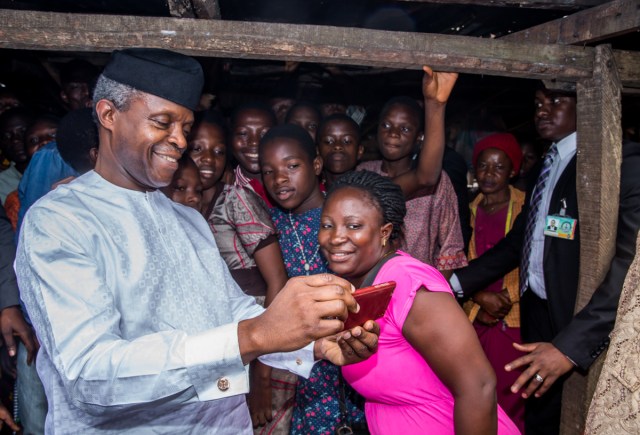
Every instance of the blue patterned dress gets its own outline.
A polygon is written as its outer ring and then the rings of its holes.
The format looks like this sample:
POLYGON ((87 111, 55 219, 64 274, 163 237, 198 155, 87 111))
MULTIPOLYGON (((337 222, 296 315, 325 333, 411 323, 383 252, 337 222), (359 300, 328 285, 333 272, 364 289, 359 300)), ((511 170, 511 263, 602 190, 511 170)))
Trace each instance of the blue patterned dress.
MULTIPOLYGON (((321 434, 334 434, 336 426, 340 423, 340 414, 338 380, 339 368, 326 361, 320 361, 314 367, 308 379, 299 377, 296 393, 296 403, 294 408, 290 433, 294 435, 321 434)), ((278 236, 286 269, 290 277, 328 272, 327 262, 319 251, 318 236, 321 208, 316 208, 301 214, 292 214, 275 207, 270 209, 273 222, 278 232, 278 236), (304 267, 308 262, 309 268, 304 267)), ((364 423, 365 419, 363 410, 355 405, 351 399, 355 393, 346 385, 346 408, 351 423, 364 423)))

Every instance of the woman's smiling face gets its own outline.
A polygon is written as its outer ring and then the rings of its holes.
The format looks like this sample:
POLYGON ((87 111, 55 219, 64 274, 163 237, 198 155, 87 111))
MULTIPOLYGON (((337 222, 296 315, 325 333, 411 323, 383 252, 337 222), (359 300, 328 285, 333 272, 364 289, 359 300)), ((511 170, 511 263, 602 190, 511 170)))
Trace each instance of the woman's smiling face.
POLYGON ((329 263, 330 269, 335 273, 347 279, 357 287, 361 284, 366 275, 385 253, 387 249, 383 244, 383 239, 388 239, 393 224, 383 224, 383 217, 382 212, 374 203, 369 194, 360 189, 352 187, 344 187, 334 192, 326 201, 323 208, 318 238, 322 253, 329 263))

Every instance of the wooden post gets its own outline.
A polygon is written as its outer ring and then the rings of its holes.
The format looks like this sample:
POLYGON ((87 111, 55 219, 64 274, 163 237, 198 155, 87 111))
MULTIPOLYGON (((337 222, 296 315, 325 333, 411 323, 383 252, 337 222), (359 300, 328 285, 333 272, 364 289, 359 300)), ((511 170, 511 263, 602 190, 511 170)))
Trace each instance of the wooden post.
MULTIPOLYGON (((610 45, 599 45, 596 49, 593 78, 577 82, 577 137, 578 141, 577 160, 577 190, 580 220, 579 224, 581 245, 580 250, 580 273, 576 312, 583 308, 608 271, 615 249, 620 183, 620 172, 622 148, 621 113, 621 85, 610 45)), ((604 356, 604 352, 590 369, 586 376, 574 372, 564 384, 562 410, 561 433, 567 435, 583 433, 586 415, 597 381, 604 356)))

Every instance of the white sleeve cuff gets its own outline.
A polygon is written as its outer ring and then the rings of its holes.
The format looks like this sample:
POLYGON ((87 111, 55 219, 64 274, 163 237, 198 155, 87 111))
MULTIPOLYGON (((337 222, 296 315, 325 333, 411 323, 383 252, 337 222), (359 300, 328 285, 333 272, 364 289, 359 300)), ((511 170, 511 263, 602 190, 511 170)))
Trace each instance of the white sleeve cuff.
POLYGON ((249 389, 248 367, 244 366, 240 353, 238 338, 238 323, 232 323, 187 337, 185 347, 185 360, 189 377, 201 401, 210 400, 247 393, 249 389))
POLYGON ((464 293, 463 291, 459 280, 455 273, 453 273, 450 278, 449 282, 454 293, 455 293, 456 297, 460 298, 464 297, 464 293))
POLYGON ((314 358, 314 347, 315 341, 303 348, 292 352, 270 354, 259 357, 259 360, 265 364, 277 368, 287 370, 295 374, 308 378, 315 363, 314 358))

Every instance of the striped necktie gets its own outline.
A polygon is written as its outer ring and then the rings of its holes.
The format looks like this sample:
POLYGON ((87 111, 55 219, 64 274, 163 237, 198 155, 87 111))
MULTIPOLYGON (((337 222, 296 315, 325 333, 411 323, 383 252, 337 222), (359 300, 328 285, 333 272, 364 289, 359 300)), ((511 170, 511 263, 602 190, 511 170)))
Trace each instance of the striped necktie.
POLYGON ((530 202, 525 231, 525 234, 519 273, 520 279, 520 293, 523 294, 528 285, 528 272, 530 261, 534 229, 539 218, 539 213, 543 195, 548 182, 552 166, 558 155, 556 144, 554 143, 550 148, 545 156, 542 169, 538 177, 530 202))

